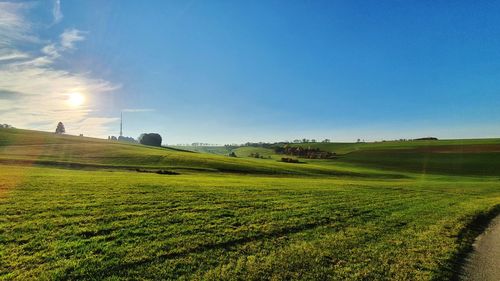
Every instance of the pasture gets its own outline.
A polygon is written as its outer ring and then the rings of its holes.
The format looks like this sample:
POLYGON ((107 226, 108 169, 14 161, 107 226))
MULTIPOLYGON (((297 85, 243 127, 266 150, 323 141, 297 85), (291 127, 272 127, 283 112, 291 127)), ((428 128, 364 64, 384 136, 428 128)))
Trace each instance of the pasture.
MULTIPOLYGON (((467 250, 486 219, 500 212, 500 170, 463 165, 456 169, 449 163, 436 161, 425 173, 415 167, 422 163, 410 157, 407 164, 398 166, 382 156, 374 163, 365 162, 368 156, 351 155, 339 160, 311 160, 304 164, 279 163, 274 159, 236 158, 162 148, 154 148, 100 140, 13 129, 0 129, 0 280, 48 279, 52 280, 79 279, 134 280, 138 279, 229 280, 436 280, 450 279, 457 272, 461 254, 467 250), (180 175, 161 175, 153 173, 137 173, 136 168, 154 170, 161 169, 176 171, 180 175)), ((455 153, 469 159, 490 159, 488 163, 498 163, 496 151, 481 152, 472 149, 466 153, 455 153)), ((397 155, 402 150, 385 147, 397 155)))

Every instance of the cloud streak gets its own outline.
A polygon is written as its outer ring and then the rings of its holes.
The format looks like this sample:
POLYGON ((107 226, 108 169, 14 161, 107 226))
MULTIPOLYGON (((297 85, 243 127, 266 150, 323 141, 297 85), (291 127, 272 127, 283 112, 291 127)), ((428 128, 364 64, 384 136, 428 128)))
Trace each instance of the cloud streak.
POLYGON ((60 43, 51 43, 42 47, 41 51, 45 56, 43 60, 49 62, 47 63, 52 63, 54 59, 60 58, 61 53, 75 48, 75 43, 81 41, 85 40, 85 37, 83 36, 84 32, 73 28, 74 29, 66 29, 60 36, 60 43))
POLYGON ((31 24, 23 18, 22 12, 31 7, 31 4, 25 3, 20 3, 0 2, 0 49, 4 49, 10 47, 14 43, 23 41, 30 43, 35 43, 39 41, 36 36, 30 35, 31 24))
POLYGON ((62 48, 67 49, 73 49, 76 42, 81 41, 82 41, 86 38, 83 35, 84 32, 81 31, 73 28, 74 29, 68 29, 66 30, 60 35, 61 41, 60 43, 62 48))
POLYGON ((7 50, 1 51, 0 49, 0 62, 3 61, 8 61, 22 59, 29 58, 29 55, 25 53, 14 50, 7 50))
POLYGON ((63 15, 61 11, 61 5, 60 0, 54 0, 53 11, 52 9, 53 19, 53 24, 57 24, 58 23, 63 19, 63 15))
MULTIPOLYGON (((76 43, 85 39, 84 33, 76 29, 65 30, 59 37, 59 42, 46 44, 47 40, 43 40, 36 36, 31 23, 26 19, 25 14, 33 6, 22 3, 16 3, 0 2, 0 58, 0 123, 7 123, 18 127, 52 131, 59 120, 66 125, 68 133, 77 134, 81 133, 92 136, 105 136, 110 123, 115 122, 117 118, 111 118, 95 116, 96 112, 87 106, 72 108, 68 103, 68 94, 72 92, 79 92, 90 97, 95 97, 116 90, 119 86, 107 81, 93 77, 89 74, 77 73, 55 67, 55 62, 68 51, 76 48, 76 43), (29 46, 31 51, 27 51, 19 46, 29 46), (31 50, 39 48, 38 52, 31 50)), ((53 19, 62 18, 62 13, 59 17, 53 19)))

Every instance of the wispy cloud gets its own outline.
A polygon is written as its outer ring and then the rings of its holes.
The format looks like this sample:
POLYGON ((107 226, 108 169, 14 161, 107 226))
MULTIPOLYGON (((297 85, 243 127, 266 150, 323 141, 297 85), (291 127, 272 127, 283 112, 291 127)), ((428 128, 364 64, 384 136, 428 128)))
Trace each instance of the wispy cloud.
POLYGON ((60 0, 54 0, 53 8, 52 12, 53 16, 53 23, 56 24, 60 22, 62 20, 63 16, 62 12, 61 11, 61 4, 60 0))
POLYGON ((21 52, 16 50, 0 50, 0 62, 2 61, 6 61, 22 59, 29 58, 29 55, 26 53, 21 52))
POLYGON ((18 3, 0 2, 0 57, 0 100, 0 123, 8 123, 18 127, 45 130, 53 130, 58 121, 64 122, 68 133, 84 133, 85 135, 102 136, 106 135, 107 125, 117 119, 95 116, 96 112, 88 107, 71 108, 67 101, 69 92, 80 92, 86 95, 96 97, 104 93, 116 90, 119 86, 107 81, 92 77, 89 73, 83 74, 57 68, 55 63, 57 59, 65 55, 65 52, 76 48, 76 43, 85 39, 82 32, 76 29, 65 30, 60 36, 60 42, 46 44, 47 40, 41 40, 36 34, 32 25, 25 15, 28 10, 33 8, 30 4, 18 3), (39 52, 33 52, 33 47, 39 48, 39 52), (24 50, 25 46, 29 46, 28 51, 24 50))
POLYGON ((51 44, 44 46, 41 51, 43 52, 42 53, 49 56, 53 58, 56 58, 60 56, 58 48, 55 44, 51 44))
POLYGON ((123 109, 122 112, 150 112, 155 111, 155 109, 145 108, 139 108, 135 109, 131 108, 132 109, 123 109))
POLYGON ((37 37, 30 34, 31 27, 31 23, 25 20, 21 13, 32 6, 28 3, 22 3, 0 2, 0 49, 2 49, 11 46, 13 43, 22 41, 27 42, 34 43, 39 41, 37 37))
POLYGON ((73 28, 73 29, 66 30, 59 36, 61 40, 57 43, 51 43, 42 47, 41 52, 46 56, 42 59, 38 58, 38 61, 43 63, 46 62, 51 63, 55 59, 59 58, 62 52, 70 50, 75 48, 75 44, 76 42, 85 40, 85 37, 83 36, 84 32, 73 28))
POLYGON ((80 41, 82 41, 86 38, 82 35, 85 33, 81 31, 73 28, 74 29, 68 29, 63 32, 60 36, 61 40, 61 46, 66 49, 70 49, 74 48, 74 43, 80 41))

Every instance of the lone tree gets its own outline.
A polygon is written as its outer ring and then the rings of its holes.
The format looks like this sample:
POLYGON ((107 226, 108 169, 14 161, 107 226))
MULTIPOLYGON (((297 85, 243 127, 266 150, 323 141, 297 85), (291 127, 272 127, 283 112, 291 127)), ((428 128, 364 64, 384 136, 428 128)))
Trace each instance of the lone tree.
POLYGON ((162 138, 159 134, 155 133, 142 133, 139 138, 139 142, 144 145, 155 146, 159 147, 161 146, 162 138))
POLYGON ((64 134, 65 132, 65 128, 63 123, 61 122, 59 122, 55 131, 56 134, 64 134))

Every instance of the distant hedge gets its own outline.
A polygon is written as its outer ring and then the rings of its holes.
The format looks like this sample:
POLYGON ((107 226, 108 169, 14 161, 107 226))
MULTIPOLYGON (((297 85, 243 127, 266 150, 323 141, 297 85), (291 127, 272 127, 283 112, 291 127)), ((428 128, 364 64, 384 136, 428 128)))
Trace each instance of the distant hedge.
POLYGON ((438 140, 438 138, 434 137, 422 137, 424 138, 419 138, 413 139, 417 141, 420 140, 438 140))

